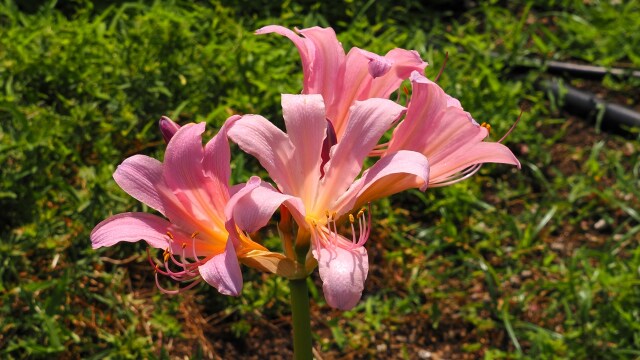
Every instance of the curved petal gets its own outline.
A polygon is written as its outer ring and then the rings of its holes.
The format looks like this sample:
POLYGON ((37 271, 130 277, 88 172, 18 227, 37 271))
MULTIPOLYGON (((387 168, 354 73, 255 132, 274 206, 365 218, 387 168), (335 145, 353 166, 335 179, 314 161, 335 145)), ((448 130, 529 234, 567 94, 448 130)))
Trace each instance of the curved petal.
POLYGON ((429 158, 433 165, 446 159, 448 163, 451 159, 450 155, 461 150, 464 147, 468 147, 474 144, 481 143, 488 135, 487 129, 471 122, 466 112, 456 107, 450 107, 436 115, 433 122, 436 127, 430 135, 427 142, 423 141, 422 153, 429 158))
POLYGON ((183 126, 176 132, 167 146, 164 162, 165 164, 164 174, 167 179, 167 183, 173 187, 180 188, 190 188, 196 179, 191 178, 191 173, 197 173, 202 174, 202 160, 204 155, 201 136, 205 129, 206 123, 191 123, 183 126))
POLYGON ((207 186, 207 192, 210 194, 218 194, 218 196, 212 196, 210 205, 215 209, 215 213, 219 215, 224 214, 224 209, 229 198, 229 184, 231 172, 230 164, 231 160, 230 150, 228 138, 228 130, 240 117, 238 114, 227 119, 216 135, 205 145, 202 165, 204 173, 208 181, 203 184, 207 186))
POLYGON ((113 177, 117 184, 126 192, 134 198, 139 201, 158 211, 164 215, 165 213, 163 204, 156 188, 157 184, 162 181, 162 163, 154 158, 142 155, 135 155, 126 159, 118 167, 114 173, 113 177))
POLYGON ((176 123, 166 116, 162 116, 159 122, 159 127, 164 139, 167 144, 169 143, 171 139, 180 128, 181 126, 176 123))
POLYGON ((327 28, 313 27, 298 31, 313 44, 312 66, 310 67, 309 78, 305 80, 304 92, 308 94, 322 94, 326 102, 331 102, 336 94, 334 90, 335 85, 338 81, 338 75, 340 67, 344 61, 345 54, 341 44, 337 39, 335 32, 332 28, 327 28))
POLYGON ((394 62, 387 58, 365 50, 357 48, 354 48, 367 58, 369 60, 368 67, 369 73, 373 79, 383 76, 388 73, 391 68, 394 62))
MULTIPOLYGON (((389 145, 388 152, 394 152, 400 149, 418 151, 428 156, 433 153, 427 151, 433 137, 439 136, 440 127, 448 125, 439 119, 447 108, 447 100, 446 95, 442 89, 436 84, 424 77, 414 72, 411 77, 413 90, 411 99, 407 109, 407 113, 404 119, 395 129, 389 145)), ((454 130, 463 124, 455 124, 454 130)))
POLYGON ((489 142, 479 142, 463 148, 451 154, 447 157, 446 161, 441 161, 434 163, 431 167, 430 182, 437 183, 445 180, 451 176, 464 169, 477 164, 488 163, 501 163, 514 165, 520 168, 520 163, 511 150, 501 143, 489 142))
POLYGON ((385 74, 373 80, 370 89, 369 97, 375 97, 388 98, 400 85, 403 81, 409 78, 414 71, 420 74, 424 74, 424 70, 428 64, 422 60, 418 52, 411 50, 397 48, 390 51, 383 57, 391 63, 390 70, 385 74))
POLYGON ((471 166, 488 162, 504 163, 519 166, 519 162, 508 148, 498 143, 482 142, 488 135, 487 129, 478 125, 468 112, 464 111, 459 102, 445 93, 439 86, 418 73, 414 71, 411 78, 414 91, 405 118, 397 127, 390 142, 387 153, 392 153, 401 149, 417 151, 423 154, 429 159, 430 167, 430 178, 429 182, 433 184, 444 183, 457 173, 471 166))
POLYGON ((297 48, 301 58, 304 75, 304 94, 322 94, 324 99, 328 103, 332 101, 336 94, 334 90, 340 67, 344 60, 344 51, 333 29, 316 27, 298 30, 302 37, 290 30, 281 26, 271 25, 262 28, 256 31, 256 34, 276 33, 286 37, 292 41, 297 48))
POLYGON ((368 257, 365 247, 357 246, 350 249, 346 249, 336 245, 334 248, 321 248, 313 250, 313 254, 318 262, 320 276, 323 283, 323 291, 326 301, 331 307, 343 310, 348 310, 353 308, 361 298, 364 289, 364 285, 368 272, 368 257))
POLYGON ((224 252, 214 256, 204 264, 198 267, 199 272, 203 279, 210 285, 216 288, 222 294, 226 295, 237 296, 241 293, 243 284, 241 271, 234 247, 231 241, 227 241, 226 248, 224 252))
POLYGON ((187 210, 188 214, 205 223, 211 223, 220 228, 224 228, 224 215, 223 208, 219 209, 212 205, 220 202, 225 203, 228 199, 228 190, 224 187, 219 187, 212 191, 211 180, 205 177, 202 163, 204 155, 201 136, 205 128, 205 123, 195 124, 191 123, 180 128, 171 140, 167 147, 163 171, 163 177, 167 185, 187 210))
POLYGON ((375 98, 359 102, 352 107, 348 124, 343 137, 332 149, 330 159, 325 166, 325 175, 320 184, 320 198, 313 209, 323 212, 329 209, 329 204, 337 195, 345 192, 353 182, 357 175, 361 172, 364 159, 377 143, 384 133, 403 112, 405 108, 389 100, 375 98))
MULTIPOLYGON (((304 76, 304 84, 305 89, 311 85, 306 83, 310 82, 311 75, 310 74, 312 63, 314 57, 313 52, 314 47, 310 40, 301 37, 291 30, 287 28, 277 25, 270 25, 258 29, 255 33, 259 35, 271 33, 276 33, 286 37, 293 42, 297 49, 301 58, 304 76)), ((302 93, 310 93, 305 91, 302 93)))
POLYGON ((242 263, 248 266, 289 278, 296 274, 296 263, 292 260, 288 258, 283 254, 262 250, 251 250, 241 255, 239 259, 242 263))
POLYGON ((358 100, 362 101, 371 98, 388 98, 413 71, 423 72, 427 64, 422 60, 417 52, 401 49, 394 49, 388 52, 384 57, 358 48, 352 48, 347 55, 340 73, 336 91, 339 95, 330 102, 325 98, 327 105, 327 116, 334 124, 339 139, 343 136, 346 126, 349 108, 358 100))
POLYGON ((231 126, 228 132, 229 137, 244 151, 250 154, 259 160, 262 166, 266 169, 270 176, 283 191, 287 193, 294 194, 293 190, 298 188, 297 184, 302 179, 296 178, 291 167, 291 158, 295 148, 286 134, 279 129, 273 124, 263 117, 258 115, 245 115, 231 126))
POLYGON ((227 220, 232 219, 239 228, 248 232, 254 232, 266 225, 280 205, 284 203, 289 209, 297 222, 300 224, 304 223, 305 213, 304 205, 300 199, 290 195, 286 195, 279 192, 270 185, 263 182, 257 177, 252 177, 245 187, 237 192, 230 200, 226 208, 227 220))
POLYGON ((342 198, 338 200, 338 204, 334 209, 341 215, 355 208, 358 208, 367 203, 383 197, 389 196, 411 188, 418 188, 422 191, 425 191, 430 180, 430 171, 429 162, 425 156, 417 152, 411 151, 399 151, 399 152, 385 156, 364 172, 362 177, 355 182, 342 198))
POLYGON ((238 115, 235 115, 228 118, 219 130, 217 134, 208 141, 204 149, 204 156, 202 164, 204 172, 210 179, 215 179, 217 183, 224 184, 224 186, 228 188, 231 171, 230 166, 231 157, 227 133, 229 129, 235 122, 242 117, 238 115))
POLYGON ((210 218, 205 214, 199 211, 197 204, 192 204, 182 191, 173 191, 163 184, 159 184, 157 188, 162 200, 165 211, 165 215, 172 223, 176 225, 183 231, 190 234, 197 232, 202 233, 202 236, 207 238, 209 241, 219 243, 224 247, 224 241, 226 241, 227 235, 224 225, 223 219, 210 218))
POLYGON ((287 164, 293 173, 293 177, 299 180, 294 185, 293 193, 299 196, 306 203, 310 203, 312 198, 315 197, 319 180, 321 176, 320 169, 322 160, 321 153, 327 130, 327 123, 324 103, 321 95, 316 94, 310 95, 296 95, 282 94, 282 101, 283 116, 285 121, 288 137, 294 147, 292 157, 293 163, 287 164))
POLYGON ((336 85, 336 91, 339 95, 334 98, 331 102, 326 99, 327 107, 327 117, 333 124, 338 139, 341 139, 346 129, 349 115, 349 110, 356 100, 367 100, 372 78, 369 67, 372 60, 367 56, 367 52, 358 48, 352 48, 345 57, 344 65, 340 70, 339 81, 336 85))
POLYGON ((163 249, 168 247, 170 240, 166 233, 170 229, 171 225, 168 221, 157 216, 145 213, 121 213, 113 216, 99 223, 92 231, 90 236, 93 248, 108 247, 120 242, 136 242, 140 240, 145 240, 151 247, 163 249))

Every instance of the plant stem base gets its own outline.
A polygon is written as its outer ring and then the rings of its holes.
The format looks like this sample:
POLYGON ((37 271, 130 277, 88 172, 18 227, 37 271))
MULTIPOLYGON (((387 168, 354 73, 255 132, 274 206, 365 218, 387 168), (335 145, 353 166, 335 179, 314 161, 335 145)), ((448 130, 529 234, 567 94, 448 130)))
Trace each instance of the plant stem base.
POLYGON ((311 327, 310 310, 309 293, 307 283, 307 278, 303 279, 294 279, 290 280, 291 305, 292 309, 293 327, 294 353, 295 360, 313 360, 312 349, 312 342, 311 327))

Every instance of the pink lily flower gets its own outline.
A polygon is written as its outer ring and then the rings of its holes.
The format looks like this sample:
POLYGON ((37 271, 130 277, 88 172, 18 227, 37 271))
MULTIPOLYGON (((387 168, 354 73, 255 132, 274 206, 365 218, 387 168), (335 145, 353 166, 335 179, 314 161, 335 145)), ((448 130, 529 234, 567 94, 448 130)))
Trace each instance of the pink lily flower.
POLYGON ((449 185, 465 179, 476 173, 484 162, 512 164, 520 168, 520 163, 511 151, 499 142, 483 142, 489 134, 489 126, 485 124, 479 125, 462 107, 458 100, 446 94, 442 88, 417 72, 412 72, 411 79, 413 91, 404 120, 396 127, 386 150, 376 150, 383 158, 402 150, 410 150, 420 152, 428 158, 430 166, 429 187, 436 187, 449 185))
POLYGON ((260 115, 245 115, 229 129, 229 136, 241 149, 257 158, 277 185, 277 190, 255 178, 249 181, 246 187, 233 196, 235 219, 239 227, 252 231, 265 225, 279 206, 285 205, 299 226, 298 239, 301 233, 309 235, 312 256, 317 260, 326 300, 330 306, 344 310, 352 308, 360 300, 368 270, 368 257, 363 245, 368 241, 371 225, 371 215, 356 206, 410 188, 425 190, 429 173, 427 158, 416 152, 402 150, 384 157, 356 179, 362 170, 364 160, 382 136, 404 112, 405 108, 389 100, 375 98, 357 102, 351 107, 343 135, 339 140, 331 136, 331 125, 326 119, 326 107, 321 95, 285 95, 281 99, 287 134, 260 115), (351 239, 339 234, 337 225, 340 219, 351 221, 351 239))
POLYGON ((304 75, 303 94, 322 94, 325 103, 327 119, 332 123, 338 140, 342 138, 347 128, 346 122, 350 108, 355 102, 371 98, 388 98, 413 71, 423 73, 427 63, 422 60, 417 52, 398 48, 390 50, 384 57, 355 47, 346 54, 333 29, 316 27, 293 31, 281 26, 271 25, 257 30, 255 34, 277 33, 290 39, 297 48, 301 58, 304 75))
MULTIPOLYGON (((160 129, 168 143, 164 163, 145 155, 134 155, 119 165, 113 176, 118 185, 130 195, 169 219, 146 213, 124 213, 115 215, 99 223, 92 231, 91 238, 93 248, 112 246, 120 242, 134 242, 145 240, 151 247, 165 250, 159 265, 150 258, 155 271, 158 288, 167 293, 177 293, 193 287, 203 280, 226 295, 239 295, 242 288, 242 277, 238 261, 268 271, 273 271, 280 261, 285 260, 284 255, 272 253, 260 245, 252 241, 236 227, 227 207, 229 201, 230 153, 227 137, 227 130, 240 116, 230 117, 216 135, 203 148, 201 136, 205 129, 205 123, 189 124, 181 127, 164 116, 160 122, 160 129), (187 286, 178 290, 165 290, 159 285, 158 273, 181 282, 189 282, 187 286)), ((293 263, 282 264, 282 268, 291 268, 293 263)))

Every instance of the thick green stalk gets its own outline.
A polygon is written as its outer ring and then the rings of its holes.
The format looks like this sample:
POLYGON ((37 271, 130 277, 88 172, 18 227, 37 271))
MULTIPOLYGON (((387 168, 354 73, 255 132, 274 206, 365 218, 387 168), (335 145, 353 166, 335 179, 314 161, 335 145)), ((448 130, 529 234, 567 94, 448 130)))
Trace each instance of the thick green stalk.
POLYGON ((313 360, 312 349, 312 337, 311 328, 310 309, 309 294, 306 277, 302 279, 291 279, 290 283, 291 301, 293 324, 294 352, 294 358, 297 360, 313 360))

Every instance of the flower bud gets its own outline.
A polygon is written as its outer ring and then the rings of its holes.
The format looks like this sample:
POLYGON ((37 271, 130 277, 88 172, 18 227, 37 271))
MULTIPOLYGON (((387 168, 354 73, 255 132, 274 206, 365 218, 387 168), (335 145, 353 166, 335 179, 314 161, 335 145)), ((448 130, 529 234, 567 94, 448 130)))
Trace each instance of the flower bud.
POLYGON ((168 144, 171 139, 180 128, 180 126, 169 118, 163 115, 159 121, 159 127, 165 141, 168 144))

